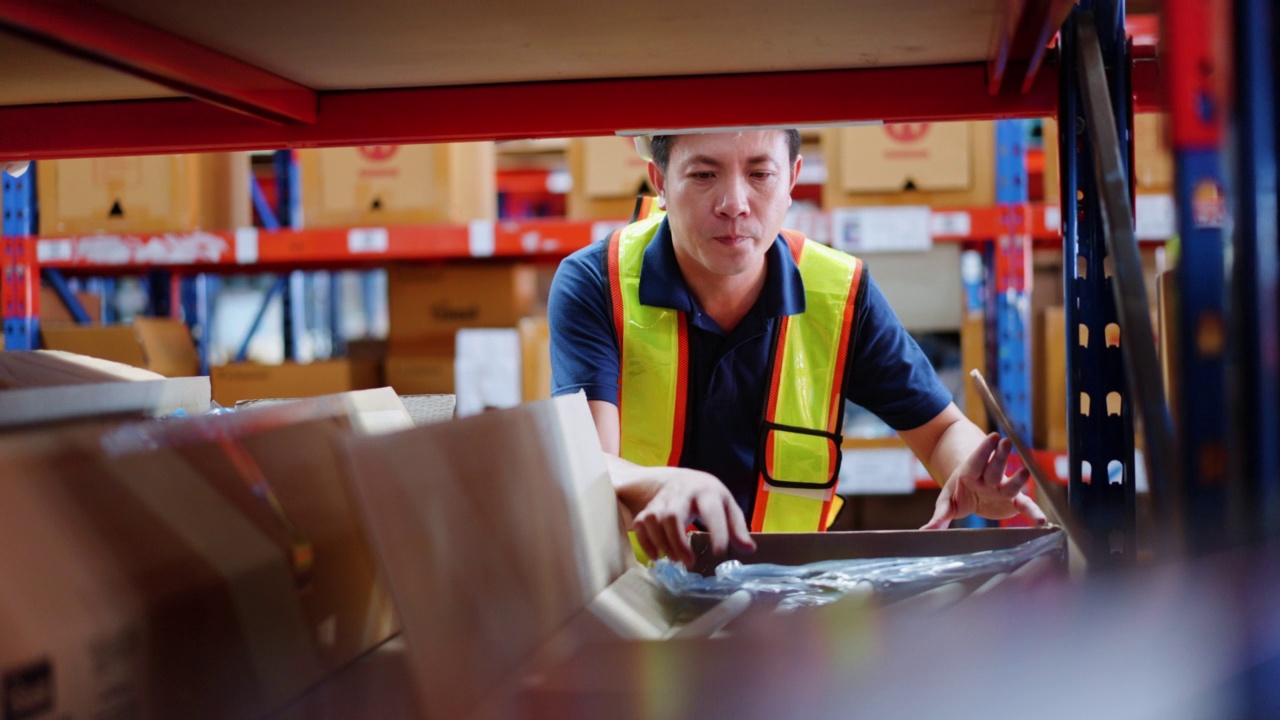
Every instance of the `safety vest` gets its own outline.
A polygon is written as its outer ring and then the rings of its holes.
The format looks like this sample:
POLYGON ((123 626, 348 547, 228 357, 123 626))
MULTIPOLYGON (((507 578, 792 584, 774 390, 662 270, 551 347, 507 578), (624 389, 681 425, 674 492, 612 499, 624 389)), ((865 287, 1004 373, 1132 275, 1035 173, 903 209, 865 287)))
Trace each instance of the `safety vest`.
MULTIPOLYGON (((771 382, 758 440, 755 466, 759 477, 751 528, 754 532, 808 532, 826 529, 841 504, 834 492, 840 469, 847 354, 863 275, 862 261, 806 239, 801 233, 781 231, 801 272, 807 309, 801 314, 781 317, 776 325, 769 375, 771 382)), ((687 319, 684 312, 640 303, 639 284, 644 252, 663 220, 660 213, 629 225, 611 235, 607 252, 613 315, 620 355, 620 389, 621 457, 644 466, 677 466, 683 449, 689 366, 687 319)))

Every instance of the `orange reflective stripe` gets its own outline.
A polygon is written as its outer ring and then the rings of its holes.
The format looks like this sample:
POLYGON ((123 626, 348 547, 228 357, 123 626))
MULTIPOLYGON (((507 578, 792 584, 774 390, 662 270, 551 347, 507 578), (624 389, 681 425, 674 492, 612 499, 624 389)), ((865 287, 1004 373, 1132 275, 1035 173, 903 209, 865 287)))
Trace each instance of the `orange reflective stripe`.
MULTIPOLYGON (((776 416, 779 389, 783 364, 781 360, 786 344, 787 333, 790 323, 790 317, 784 316, 779 321, 778 338, 774 356, 771 361, 771 377, 766 418, 768 422, 773 422, 776 416)), ((767 510, 769 493, 766 488, 766 481, 763 473, 759 477, 757 494, 752 521, 752 531, 761 533, 767 510)), ((768 468, 773 468, 774 443, 766 439, 764 464, 768 468)))
POLYGON ((619 262, 620 235, 621 231, 617 230, 610 237, 608 249, 608 271, 611 294, 613 317, 619 350, 621 365, 624 321, 624 312, 619 262))
POLYGON ((806 240, 803 234, 796 231, 783 229, 781 234, 787 242, 789 248, 794 261, 798 266, 806 240))

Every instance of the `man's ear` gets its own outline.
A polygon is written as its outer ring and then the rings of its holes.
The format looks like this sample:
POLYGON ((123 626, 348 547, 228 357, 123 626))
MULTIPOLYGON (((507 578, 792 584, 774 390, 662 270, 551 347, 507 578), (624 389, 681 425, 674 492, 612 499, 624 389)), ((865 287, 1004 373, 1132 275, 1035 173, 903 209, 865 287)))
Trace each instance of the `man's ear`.
POLYGON ((788 193, 789 195, 793 192, 798 180, 799 175, 803 162, 802 156, 798 155, 793 165, 792 170, 789 189, 788 193))
POLYGON ((665 177, 654 161, 648 161, 648 175, 651 186, 657 194, 659 202, 659 206, 665 208, 665 177))

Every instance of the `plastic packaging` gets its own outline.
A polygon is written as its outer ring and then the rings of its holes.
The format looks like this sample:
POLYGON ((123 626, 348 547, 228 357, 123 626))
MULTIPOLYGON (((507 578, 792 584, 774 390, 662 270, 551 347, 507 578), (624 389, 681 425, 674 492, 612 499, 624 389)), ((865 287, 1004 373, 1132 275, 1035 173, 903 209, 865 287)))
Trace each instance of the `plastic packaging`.
POLYGON ((734 559, 717 566, 714 577, 705 577, 688 571, 683 566, 664 558, 652 564, 652 575, 679 605, 702 606, 740 591, 748 591, 755 601, 776 601, 778 611, 827 604, 856 591, 873 592, 876 599, 884 603, 891 603, 948 583, 972 581, 976 583, 998 573, 1008 573, 1038 557, 1055 554, 1062 556, 1066 551, 1062 533, 1055 533, 1020 544, 1013 548, 947 556, 828 560, 799 566, 768 564, 744 564, 734 559))

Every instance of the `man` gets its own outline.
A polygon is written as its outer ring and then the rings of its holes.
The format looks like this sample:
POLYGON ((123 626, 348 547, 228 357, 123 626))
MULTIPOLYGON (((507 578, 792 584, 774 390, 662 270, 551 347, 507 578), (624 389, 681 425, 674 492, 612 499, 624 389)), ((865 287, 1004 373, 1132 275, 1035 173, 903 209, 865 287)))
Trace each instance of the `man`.
POLYGON ((780 229, 802 164, 797 131, 763 130, 653 137, 649 176, 666 216, 643 220, 565 259, 548 298, 554 395, 585 390, 616 491, 646 555, 693 563, 686 527, 696 520, 709 532, 713 549, 753 548, 746 517, 754 530, 823 530, 835 511, 834 489, 844 398, 865 406, 893 427, 943 486, 929 529, 974 512, 993 520, 1021 513, 1042 524, 1045 516, 1021 490, 1028 477, 1025 469, 1005 479, 1010 442, 983 433, 959 411, 858 260, 780 229))

